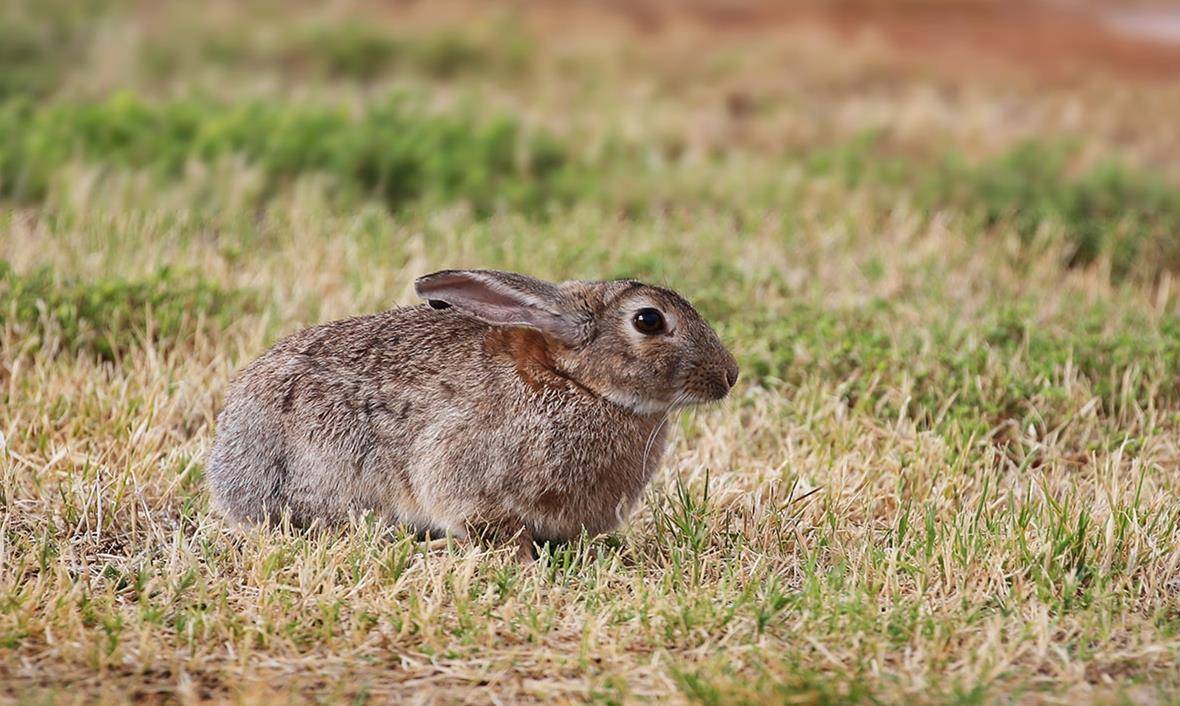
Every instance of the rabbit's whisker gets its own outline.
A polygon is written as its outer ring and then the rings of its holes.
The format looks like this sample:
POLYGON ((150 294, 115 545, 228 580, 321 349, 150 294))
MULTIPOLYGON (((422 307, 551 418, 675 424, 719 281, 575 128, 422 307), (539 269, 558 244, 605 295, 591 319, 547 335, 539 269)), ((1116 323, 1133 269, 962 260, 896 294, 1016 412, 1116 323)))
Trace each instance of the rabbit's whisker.
POLYGON ((669 417, 667 412, 653 429, 646 442, 642 459, 641 472, 643 478, 647 478, 647 464, 650 453, 656 438, 667 422, 669 417))

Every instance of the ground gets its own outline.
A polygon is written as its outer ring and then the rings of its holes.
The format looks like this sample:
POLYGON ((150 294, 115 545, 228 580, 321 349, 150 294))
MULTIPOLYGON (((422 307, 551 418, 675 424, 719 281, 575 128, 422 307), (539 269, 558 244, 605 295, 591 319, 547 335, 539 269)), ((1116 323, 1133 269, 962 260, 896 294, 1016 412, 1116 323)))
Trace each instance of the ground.
POLYGON ((989 2, 691 3, 58 2, 9 2, 0 23, 0 512, 0 702, 273 701, 832 703, 1169 703, 1180 699, 1180 100, 1175 46, 1118 29, 1105 6, 989 2), (681 415, 666 463, 625 528, 518 565, 506 551, 387 536, 367 518, 330 532, 234 531, 210 512, 202 466, 228 379, 280 336, 313 323, 411 302, 415 276, 460 265, 505 268, 554 279, 631 276, 676 288, 697 304, 738 357, 744 376, 729 401, 681 415))

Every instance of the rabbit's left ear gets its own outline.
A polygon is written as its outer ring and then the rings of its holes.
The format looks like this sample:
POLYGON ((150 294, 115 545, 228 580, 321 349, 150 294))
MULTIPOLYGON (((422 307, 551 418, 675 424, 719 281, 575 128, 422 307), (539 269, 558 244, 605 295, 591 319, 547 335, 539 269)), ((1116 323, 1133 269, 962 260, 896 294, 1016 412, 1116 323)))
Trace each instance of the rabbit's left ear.
POLYGON ((521 274, 486 270, 445 270, 418 278, 415 282, 415 292, 436 308, 454 307, 487 323, 498 326, 534 328, 569 346, 577 346, 586 342, 589 318, 572 310, 567 299, 554 284, 521 274))

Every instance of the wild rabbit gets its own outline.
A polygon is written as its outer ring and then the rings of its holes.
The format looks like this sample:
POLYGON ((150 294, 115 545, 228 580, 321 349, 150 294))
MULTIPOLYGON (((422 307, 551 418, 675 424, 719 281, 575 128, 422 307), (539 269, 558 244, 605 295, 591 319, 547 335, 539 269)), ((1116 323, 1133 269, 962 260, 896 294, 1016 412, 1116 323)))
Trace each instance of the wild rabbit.
POLYGON ((521 559, 532 559, 534 543, 568 540, 585 531, 592 535, 611 530, 626 517, 660 460, 666 445, 665 417, 672 409, 723 399, 738 379, 738 366, 710 326, 686 300, 673 291, 628 280, 551 283, 519 274, 482 270, 444 270, 416 280, 416 292, 430 303, 312 326, 280 341, 238 375, 230 386, 206 470, 215 507, 235 521, 275 523, 288 512, 292 524, 337 523, 363 511, 428 532, 515 542, 521 559))

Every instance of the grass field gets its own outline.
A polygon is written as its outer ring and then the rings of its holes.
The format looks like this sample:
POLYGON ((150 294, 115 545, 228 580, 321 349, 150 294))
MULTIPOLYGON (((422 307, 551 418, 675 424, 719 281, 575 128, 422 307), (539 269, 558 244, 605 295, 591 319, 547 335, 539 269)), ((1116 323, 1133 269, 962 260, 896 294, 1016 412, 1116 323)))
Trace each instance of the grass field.
POLYGON ((1180 698, 1180 83, 1086 65, 1079 74, 905 51, 885 38, 812 22, 765 19, 711 25, 690 12, 648 16, 584 5, 40 2, 17 0, 0 9, 0 702, 276 701, 830 703, 1176 703, 1180 698), (714 323, 743 366, 743 380, 726 403, 681 415, 668 460, 628 525, 614 535, 555 550, 525 568, 504 552, 385 539, 371 521, 328 533, 235 532, 209 512, 202 468, 227 380, 280 336, 313 323, 411 302, 414 277, 452 265, 514 269, 553 279, 631 276, 679 289, 714 323))

